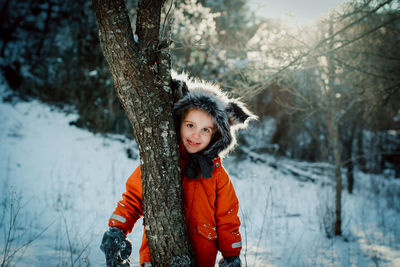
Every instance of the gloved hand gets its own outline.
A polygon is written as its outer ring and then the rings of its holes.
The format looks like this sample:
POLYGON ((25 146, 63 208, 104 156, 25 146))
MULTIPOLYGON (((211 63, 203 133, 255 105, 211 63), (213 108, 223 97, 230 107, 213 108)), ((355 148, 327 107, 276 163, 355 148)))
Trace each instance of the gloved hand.
POLYGON ((239 256, 233 256, 235 257, 230 257, 221 259, 219 262, 219 267, 241 267, 241 261, 239 256))
POLYGON ((121 230, 115 227, 110 227, 110 229, 104 233, 102 241, 100 248, 105 254, 106 258, 106 265, 109 267, 130 267, 130 261, 129 257, 131 253, 132 249, 132 243, 125 235, 121 230))

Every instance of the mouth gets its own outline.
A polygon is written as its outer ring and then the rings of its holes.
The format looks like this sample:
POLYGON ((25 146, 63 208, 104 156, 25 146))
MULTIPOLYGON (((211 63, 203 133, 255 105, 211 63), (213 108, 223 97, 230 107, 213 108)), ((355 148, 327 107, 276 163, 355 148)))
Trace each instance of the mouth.
POLYGON ((194 142, 190 141, 192 140, 187 139, 188 144, 192 147, 196 147, 200 145, 200 143, 194 142))

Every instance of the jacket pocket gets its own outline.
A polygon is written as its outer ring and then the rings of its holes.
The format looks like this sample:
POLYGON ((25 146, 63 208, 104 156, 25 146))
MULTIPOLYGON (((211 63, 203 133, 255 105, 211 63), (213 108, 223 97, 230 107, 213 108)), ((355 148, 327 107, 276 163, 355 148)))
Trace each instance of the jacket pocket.
POLYGON ((196 227, 196 230, 200 235, 209 240, 213 240, 217 239, 218 236, 217 235, 216 226, 212 225, 213 224, 198 223, 196 227))

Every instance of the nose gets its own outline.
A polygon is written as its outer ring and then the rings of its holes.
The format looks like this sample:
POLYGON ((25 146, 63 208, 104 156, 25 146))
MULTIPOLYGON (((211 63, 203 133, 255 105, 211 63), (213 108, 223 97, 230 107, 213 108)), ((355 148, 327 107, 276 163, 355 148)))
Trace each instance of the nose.
POLYGON ((198 131, 194 131, 192 135, 193 138, 198 139, 200 138, 200 133, 198 131))

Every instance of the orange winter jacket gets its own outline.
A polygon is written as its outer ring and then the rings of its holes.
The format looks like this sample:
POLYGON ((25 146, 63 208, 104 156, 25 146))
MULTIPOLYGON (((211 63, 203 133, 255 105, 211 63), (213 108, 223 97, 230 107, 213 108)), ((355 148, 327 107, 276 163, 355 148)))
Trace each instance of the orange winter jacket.
MULTIPOLYGON (((239 206, 237 198, 232 184, 226 171, 221 164, 220 158, 214 159, 214 167, 211 178, 204 179, 203 177, 196 179, 183 178, 183 195, 185 219, 191 244, 199 267, 206 267, 215 266, 217 251, 221 251, 223 257, 239 256, 241 248, 241 236, 239 231, 240 221, 237 215, 239 206)), ((143 214, 141 171, 140 170, 140 165, 129 178, 126 184, 126 191, 109 221, 109 226, 120 228, 126 234, 130 233, 135 223, 143 214)), ((144 232, 142 243, 140 250, 140 264, 151 261, 149 249, 145 233, 144 232)))

